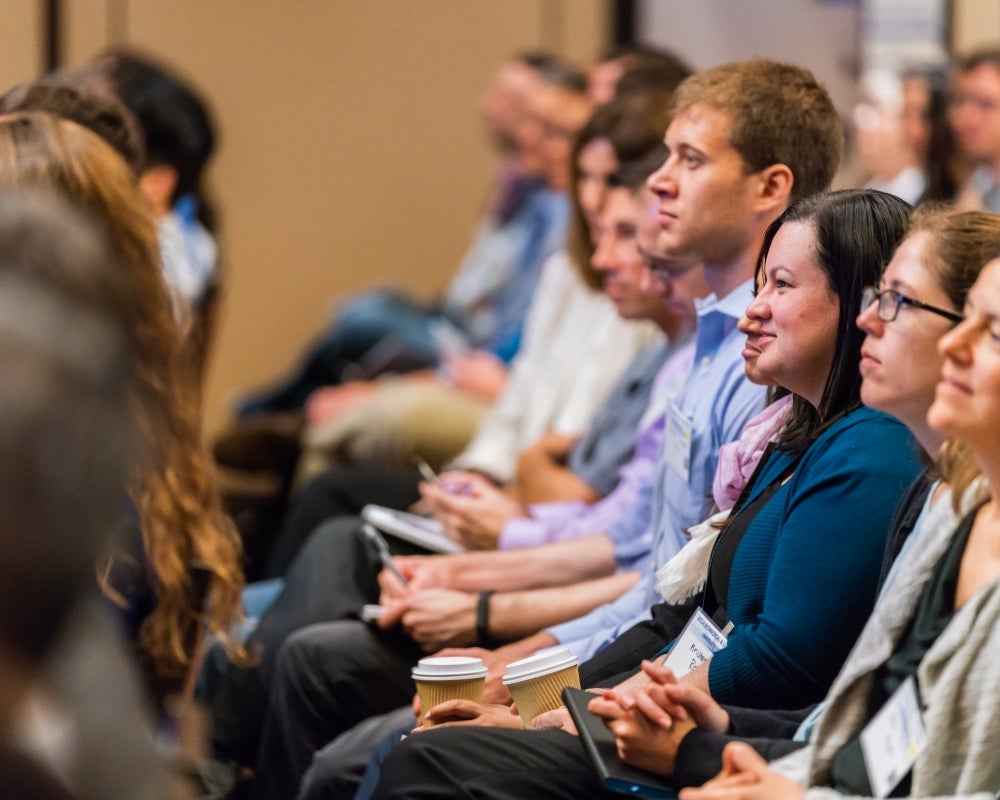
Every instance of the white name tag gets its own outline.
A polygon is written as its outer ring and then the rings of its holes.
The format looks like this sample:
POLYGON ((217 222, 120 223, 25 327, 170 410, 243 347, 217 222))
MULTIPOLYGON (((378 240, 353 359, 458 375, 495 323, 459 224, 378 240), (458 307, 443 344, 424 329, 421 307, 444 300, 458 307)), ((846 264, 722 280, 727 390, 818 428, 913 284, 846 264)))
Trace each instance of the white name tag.
POLYGON ((668 408, 664 441, 664 458, 669 467, 679 474, 685 483, 689 483, 690 475, 690 462, 692 442, 692 419, 679 408, 676 403, 671 402, 668 408))
POLYGON ((861 733, 860 740, 871 786, 876 798, 885 798, 890 793, 910 770, 926 744, 927 738, 921 715, 915 679, 911 676, 899 688, 861 733))
POLYGON ((694 613, 675 642, 664 663, 679 679, 703 664, 708 663, 718 651, 726 647, 727 637, 700 607, 694 613))

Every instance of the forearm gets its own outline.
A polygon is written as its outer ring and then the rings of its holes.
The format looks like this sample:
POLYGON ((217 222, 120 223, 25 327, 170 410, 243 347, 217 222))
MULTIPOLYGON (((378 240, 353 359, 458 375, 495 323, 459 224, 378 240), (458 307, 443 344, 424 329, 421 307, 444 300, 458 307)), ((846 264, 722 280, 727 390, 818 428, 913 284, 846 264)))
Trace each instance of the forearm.
POLYGON ((496 594, 490 598, 489 631, 492 636, 502 639, 510 639, 525 636, 546 627, 581 616, 601 604, 612 601, 630 589, 638 579, 639 574, 635 572, 626 572, 562 587, 496 594))
POLYGON ((592 503, 599 499, 593 488, 566 466, 550 460, 536 464, 530 475, 518 480, 519 498, 522 503, 529 505, 534 503, 576 501, 592 503))
POLYGON ((617 566, 613 542, 606 534, 597 533, 579 539, 520 550, 462 554, 452 557, 451 580, 448 588, 466 591, 494 590, 507 592, 564 585, 606 576, 612 573, 617 566))

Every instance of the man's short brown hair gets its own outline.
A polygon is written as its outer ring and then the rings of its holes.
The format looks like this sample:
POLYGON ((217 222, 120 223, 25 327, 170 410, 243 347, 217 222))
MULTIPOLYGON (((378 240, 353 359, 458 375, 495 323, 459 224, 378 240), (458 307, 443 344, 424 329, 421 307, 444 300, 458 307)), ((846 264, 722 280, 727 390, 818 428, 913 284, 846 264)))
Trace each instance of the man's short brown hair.
POLYGON ((954 62, 954 71, 960 74, 970 72, 984 65, 988 65, 1000 72, 1000 46, 993 45, 979 48, 956 58, 954 62))
POLYGON ((822 191, 830 185, 840 161, 843 148, 843 127, 829 94, 816 80, 810 71, 802 67, 763 59, 721 65, 698 73, 685 80, 677 89, 674 106, 675 115, 699 104, 727 114, 731 121, 729 136, 730 143, 744 159, 751 173, 775 164, 784 164, 791 170, 794 178, 790 201, 822 191))

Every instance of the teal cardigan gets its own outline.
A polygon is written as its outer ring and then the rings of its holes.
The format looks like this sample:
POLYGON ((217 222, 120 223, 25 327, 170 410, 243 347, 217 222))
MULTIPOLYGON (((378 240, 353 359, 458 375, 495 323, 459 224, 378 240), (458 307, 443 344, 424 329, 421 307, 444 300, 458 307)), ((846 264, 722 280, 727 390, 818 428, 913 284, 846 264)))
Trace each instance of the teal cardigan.
MULTIPOLYGON (((726 608, 734 627, 727 647, 716 655, 709 665, 709 686, 716 701, 751 707, 795 708, 822 700, 872 610, 890 520, 900 495, 922 470, 917 443, 903 424, 888 415, 862 407, 837 421, 807 448, 792 476, 761 509, 749 525, 733 557, 726 608)), ((761 465, 749 502, 785 469, 793 457, 776 449, 761 465)))

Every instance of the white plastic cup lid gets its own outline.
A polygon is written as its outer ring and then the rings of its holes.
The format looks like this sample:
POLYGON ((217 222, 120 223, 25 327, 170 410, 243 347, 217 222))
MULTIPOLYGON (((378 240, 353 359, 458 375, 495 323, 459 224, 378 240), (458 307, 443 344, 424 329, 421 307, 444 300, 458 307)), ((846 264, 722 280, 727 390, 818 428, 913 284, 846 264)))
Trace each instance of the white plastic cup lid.
POLYGON ((417 666, 412 670, 411 675, 414 680, 429 681, 441 681, 486 678, 488 670, 479 657, 453 657, 431 657, 420 659, 417 666))
POLYGON ((577 665, 577 659, 568 648, 555 648, 534 655, 507 665, 502 682, 506 685, 532 679, 570 667, 577 665))

